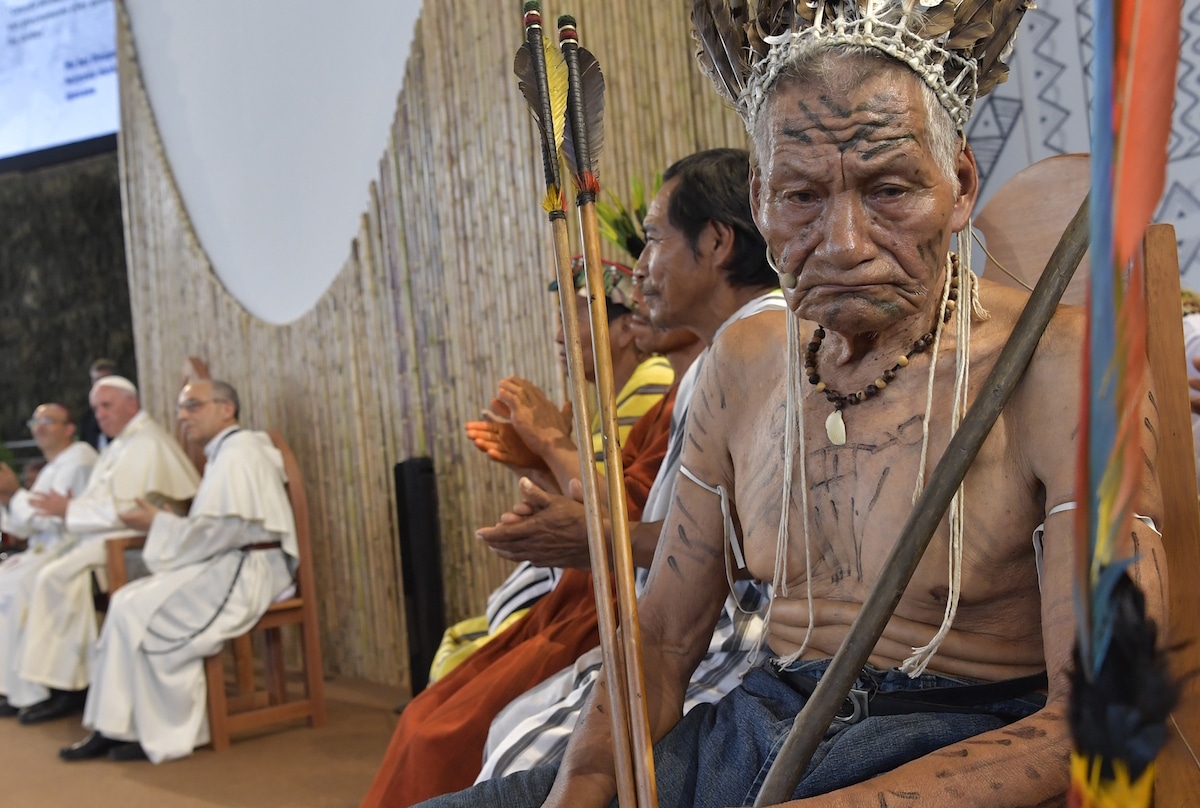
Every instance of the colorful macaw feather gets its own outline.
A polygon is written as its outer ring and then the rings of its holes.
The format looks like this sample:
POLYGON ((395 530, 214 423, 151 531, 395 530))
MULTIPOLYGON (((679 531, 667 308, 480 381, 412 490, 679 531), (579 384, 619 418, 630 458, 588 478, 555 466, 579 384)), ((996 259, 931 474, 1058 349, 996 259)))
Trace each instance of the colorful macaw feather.
POLYGON ((548 212, 561 211, 564 206, 560 168, 568 93, 567 69, 561 53, 542 32, 540 0, 528 0, 524 5, 524 19, 527 41, 519 48, 514 61, 514 71, 519 81, 519 87, 536 122, 541 143, 547 191, 542 207, 548 212))
POLYGON ((1154 759, 1167 737, 1165 722, 1176 698, 1153 622, 1146 618, 1143 596, 1125 572, 1134 559, 1118 557, 1121 539, 1132 529, 1143 469, 1141 406, 1145 395, 1147 319, 1144 270, 1137 248, 1163 191, 1176 66, 1180 6, 1151 0, 1097 0, 1094 6, 1091 227, 1092 268, 1084 352, 1076 527, 1076 608, 1078 628, 1070 714, 1074 743, 1070 804, 1082 808, 1150 805, 1154 759))
MULTIPOLYGON (((617 196, 609 192, 607 201, 596 200, 596 209, 601 236, 624 250, 636 260, 640 255, 645 246, 645 239, 643 225, 647 210, 647 202, 644 186, 639 178, 635 177, 631 183, 631 204, 628 208, 617 196)), ((656 175, 651 193, 656 195, 662 184, 661 173, 656 175)))

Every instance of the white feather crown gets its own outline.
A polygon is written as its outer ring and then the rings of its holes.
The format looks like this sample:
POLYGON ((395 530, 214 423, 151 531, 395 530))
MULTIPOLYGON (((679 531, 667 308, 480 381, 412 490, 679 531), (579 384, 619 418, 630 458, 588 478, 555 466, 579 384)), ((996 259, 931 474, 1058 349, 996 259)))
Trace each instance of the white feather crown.
POLYGON ((1007 64, 1018 23, 1026 10, 1033 7, 1033 0, 758 0, 752 13, 749 0, 694 0, 692 15, 699 64, 723 95, 735 106, 750 132, 776 80, 799 56, 823 45, 878 51, 910 67, 930 88, 960 130, 964 130, 976 100, 1007 78, 1007 64))

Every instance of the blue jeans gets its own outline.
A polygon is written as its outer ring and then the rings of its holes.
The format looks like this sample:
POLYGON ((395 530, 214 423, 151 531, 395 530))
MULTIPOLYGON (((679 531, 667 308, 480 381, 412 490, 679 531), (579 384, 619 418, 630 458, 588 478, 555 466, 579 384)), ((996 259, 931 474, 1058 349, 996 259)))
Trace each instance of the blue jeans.
MULTIPOLYGON (((691 710, 654 748, 659 808, 698 808, 752 805, 771 764, 807 698, 763 665, 750 670, 742 684, 716 704, 702 704, 691 710)), ((852 725, 835 721, 826 734, 793 795, 793 800, 822 794, 869 779, 936 750, 1032 714, 1044 706, 1044 697, 1032 695, 988 705, 995 712, 925 713, 868 717, 852 725)), ((534 808, 543 804, 557 774, 554 766, 519 773, 421 804, 430 808, 474 808, 479 805, 500 808, 534 808)), ((961 685, 965 682, 929 673, 913 680, 898 670, 881 671, 867 668, 856 686, 882 693, 961 685)), ((787 673, 819 679, 829 663, 828 659, 794 664, 787 673)))

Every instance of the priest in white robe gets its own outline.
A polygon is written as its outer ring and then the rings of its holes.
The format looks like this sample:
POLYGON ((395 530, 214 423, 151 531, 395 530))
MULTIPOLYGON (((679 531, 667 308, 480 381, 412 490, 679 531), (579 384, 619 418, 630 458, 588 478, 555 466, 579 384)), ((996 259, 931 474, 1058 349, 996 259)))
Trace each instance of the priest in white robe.
POLYGON ((98 458, 86 489, 76 498, 54 491, 30 495, 30 502, 37 513, 64 519, 68 545, 60 556, 46 564, 37 574, 31 593, 25 626, 17 643, 18 684, 8 692, 8 702, 21 709, 17 720, 24 724, 40 723, 82 710, 89 679, 88 660, 97 635, 97 621, 93 598, 93 574, 105 583, 105 539, 140 535, 142 531, 127 526, 117 514, 135 506, 137 498, 153 491, 175 500, 191 500, 200 476, 175 439, 140 409, 136 387, 124 377, 108 376, 97 380, 88 398, 101 428, 111 439, 98 458))
POLYGON ((225 641, 249 631, 276 598, 291 596, 298 550, 282 457, 266 434, 239 428, 237 391, 220 381, 198 380, 185 386, 179 397, 179 420, 190 442, 205 442, 206 470, 187 517, 156 510, 142 501, 137 510, 122 515, 130 526, 149 529, 144 558, 152 574, 126 585, 114 594, 92 662, 92 679, 82 723, 93 732, 80 742, 59 752, 66 761, 106 756, 117 761, 148 758, 156 763, 189 755, 195 747, 209 742, 203 658, 218 652, 225 641))
POLYGON ((0 693, 6 697, 0 700, 0 718, 17 715, 18 708, 8 703, 7 694, 18 685, 16 658, 17 646, 35 576, 48 562, 58 557, 65 548, 66 530, 62 517, 38 514, 31 504, 34 495, 55 491, 70 497, 82 496, 97 457, 96 451, 87 443, 76 440, 76 424, 71 412, 62 404, 46 403, 38 406, 27 424, 34 440, 46 461, 35 482, 27 489, 22 487, 12 469, 0 462, 0 531, 27 540, 27 549, 10 557, 0 564, 0 693))

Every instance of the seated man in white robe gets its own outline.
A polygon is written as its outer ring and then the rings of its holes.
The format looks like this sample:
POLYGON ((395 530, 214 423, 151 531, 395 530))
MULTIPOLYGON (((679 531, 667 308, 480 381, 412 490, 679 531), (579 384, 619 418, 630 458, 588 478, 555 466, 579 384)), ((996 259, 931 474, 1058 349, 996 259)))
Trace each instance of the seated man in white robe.
POLYGON ((7 702, 8 689, 16 684, 17 673, 14 662, 18 641, 36 574, 66 548, 66 528, 62 517, 39 515, 30 503, 34 495, 54 491, 73 497, 83 494, 98 454, 89 444, 76 440, 76 425, 70 412, 64 405, 46 402, 35 409, 27 425, 46 462, 33 482, 23 486, 9 465, 0 463, 0 531, 28 540, 27 551, 13 555, 0 564, 0 693, 6 696, 0 700, 0 717, 16 716, 18 709, 7 702))
POLYGON ((190 500, 195 493, 199 475, 176 441, 140 409, 136 387, 125 377, 107 376, 95 382, 88 399, 102 429, 111 439, 98 458, 86 489, 76 498, 55 490, 31 494, 30 503, 37 514, 63 519, 67 533, 65 550, 39 571, 33 585, 24 627, 20 630, 15 661, 18 672, 17 682, 8 690, 8 703, 22 709, 17 719, 23 724, 35 724, 80 711, 83 706, 88 680, 88 656, 97 635, 97 621, 93 597, 93 575, 105 582, 105 539, 139 535, 119 519, 118 513, 134 506, 136 498, 153 491, 175 500, 190 500))
POLYGON ((282 456, 265 433, 241 429, 237 421, 239 406, 236 391, 223 381, 199 380, 187 384, 179 394, 178 417, 188 441, 205 445, 206 469, 187 517, 180 517, 139 500, 137 509, 121 514, 128 527, 148 531, 143 558, 152 574, 124 586, 113 595, 92 663, 92 680, 84 713, 83 726, 94 731, 85 739, 59 752, 64 761, 106 756, 116 760, 148 759, 157 763, 186 756, 209 740, 203 659, 219 651, 226 640, 248 632, 277 598, 291 594, 298 549, 282 456))

